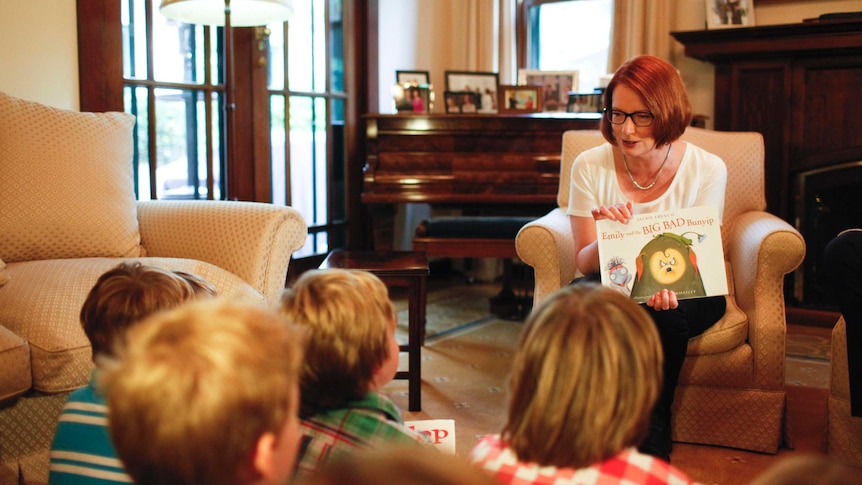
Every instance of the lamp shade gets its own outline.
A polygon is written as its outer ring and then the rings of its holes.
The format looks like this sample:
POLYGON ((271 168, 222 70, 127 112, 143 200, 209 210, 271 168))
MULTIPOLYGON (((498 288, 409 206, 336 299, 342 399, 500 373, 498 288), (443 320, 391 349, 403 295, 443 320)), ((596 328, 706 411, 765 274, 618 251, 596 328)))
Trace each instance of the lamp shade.
MULTIPOLYGON (((280 21, 286 21, 294 12, 292 0, 230 0, 230 15, 231 25, 237 27, 258 26, 280 21)), ((160 11, 165 17, 192 24, 197 24, 221 26, 225 24, 226 0, 161 0, 160 11)))

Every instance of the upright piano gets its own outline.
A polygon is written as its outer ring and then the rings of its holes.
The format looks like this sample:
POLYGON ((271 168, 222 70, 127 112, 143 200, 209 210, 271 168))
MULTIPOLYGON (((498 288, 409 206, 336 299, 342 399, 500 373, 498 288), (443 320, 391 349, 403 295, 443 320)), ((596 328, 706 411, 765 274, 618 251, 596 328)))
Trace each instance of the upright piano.
POLYGON ((378 114, 366 115, 366 154, 361 201, 369 210, 373 228, 375 249, 390 249, 393 244, 393 220, 397 204, 424 203, 439 207, 457 208, 472 215, 542 215, 555 206, 559 180, 561 144, 563 131, 581 129, 598 129, 600 117, 599 113, 536 113, 532 114, 482 114, 474 115, 430 114, 424 115, 402 114, 392 115, 378 114))

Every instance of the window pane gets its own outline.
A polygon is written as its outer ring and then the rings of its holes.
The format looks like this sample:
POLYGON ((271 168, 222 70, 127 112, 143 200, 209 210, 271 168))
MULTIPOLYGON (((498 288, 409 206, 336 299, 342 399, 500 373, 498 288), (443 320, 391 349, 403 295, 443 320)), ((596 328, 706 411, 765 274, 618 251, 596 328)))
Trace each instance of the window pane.
POLYGON ((269 25, 271 33, 269 40, 268 77, 268 85, 270 89, 281 90, 285 89, 284 80, 284 27, 283 23, 269 25))
POLYGON ((137 198, 141 200, 153 200, 153 195, 150 189, 150 167, 149 138, 148 131, 149 127, 148 116, 148 89, 144 87, 131 87, 127 86, 124 90, 124 111, 135 116, 136 124, 132 133, 133 137, 133 173, 137 198))
POLYGON ((342 0, 330 0, 330 58, 331 80, 331 91, 340 92, 344 92, 344 38, 342 12, 342 0))
POLYGON ((136 79, 147 79, 147 48, 145 2, 130 0, 123 0, 121 4, 121 18, 123 33, 123 52, 125 53, 123 63, 124 77, 136 79))
POLYGON ((285 96, 281 95, 272 95, 270 98, 270 143, 272 182, 272 201, 274 205, 289 205, 287 197, 287 179, 285 158, 286 150, 285 146, 287 129, 285 122, 285 96))
POLYGON ((314 222, 316 224, 325 224, 329 221, 327 189, 328 185, 327 142, 327 128, 326 99, 321 97, 317 97, 314 103, 314 151, 315 169, 313 175, 314 194, 316 208, 314 222))
POLYGON ((538 34, 538 70, 579 70, 579 92, 591 92, 598 84, 599 78, 607 74, 608 55, 612 25, 612 0, 578 0, 576 1, 549 3, 535 7, 539 12, 537 23, 531 26, 531 31, 538 34))
POLYGON ((312 2, 306 1, 293 2, 295 10, 294 14, 289 21, 288 56, 289 90, 294 91, 311 92, 313 83, 313 51, 309 46, 313 44, 312 31, 312 2))
POLYGON ((289 205, 298 210, 309 225, 315 223, 314 211, 315 207, 313 186, 315 158, 314 149, 313 110, 312 99, 308 97, 290 96, 290 168, 291 198, 289 205))
POLYGON ((154 80, 165 82, 200 83, 204 82, 204 53, 203 26, 188 24, 168 19, 159 13, 155 13, 153 19, 154 67, 154 80))
POLYGON ((326 89, 327 75, 326 41, 327 43, 326 33, 325 10, 326 0, 313 0, 313 41, 312 46, 313 66, 314 70, 313 77, 313 90, 316 92, 324 92, 326 89))
MULTIPOLYGON (((202 91, 198 91, 156 88, 157 177, 156 191, 159 199, 206 199, 208 192, 208 178, 206 118, 206 108, 202 91)), ((220 182, 221 169, 219 152, 217 148, 213 153, 214 198, 219 198, 221 193, 220 182)), ((210 107, 213 118, 214 140, 218 140, 218 111, 217 100, 213 99, 210 107)))

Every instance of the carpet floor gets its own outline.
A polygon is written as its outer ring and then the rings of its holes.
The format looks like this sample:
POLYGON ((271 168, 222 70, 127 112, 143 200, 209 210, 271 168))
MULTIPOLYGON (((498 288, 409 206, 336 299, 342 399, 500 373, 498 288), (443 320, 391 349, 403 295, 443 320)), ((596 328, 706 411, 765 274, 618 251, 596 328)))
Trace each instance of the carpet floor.
MULTIPOLYGON (((481 435, 499 432, 502 426, 507 404, 507 380, 510 366, 523 322, 499 319, 489 313, 488 299, 499 290, 499 286, 486 284, 467 285, 460 282, 450 282, 443 285, 431 285, 427 303, 426 343, 422 351, 422 412, 407 412, 407 382, 399 379, 390 383, 382 391, 403 409, 405 420, 454 419, 456 430, 456 454, 465 456, 481 435)), ((794 448, 783 448, 775 455, 711 446, 674 443, 671 461, 700 484, 746 484, 766 468, 785 456, 802 453, 820 453, 824 435, 826 401, 828 392, 830 328, 789 325, 788 329, 786 378, 791 436, 794 448)), ((406 343, 406 301, 393 295, 399 314, 398 339, 406 343)), ((401 367, 406 368, 405 357, 401 367)))

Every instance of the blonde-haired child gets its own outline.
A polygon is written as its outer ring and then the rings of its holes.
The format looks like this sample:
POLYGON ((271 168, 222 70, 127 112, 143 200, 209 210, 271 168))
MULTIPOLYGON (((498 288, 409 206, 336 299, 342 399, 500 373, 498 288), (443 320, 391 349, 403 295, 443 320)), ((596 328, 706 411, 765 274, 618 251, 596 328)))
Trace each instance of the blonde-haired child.
POLYGON ((614 290, 591 284, 565 286, 539 305, 531 314, 523 329, 510 380, 510 402, 506 421, 501 434, 483 437, 470 453, 469 459, 484 468, 503 484, 524 484, 665 483, 692 483, 684 474, 664 461, 639 452, 636 448, 647 435, 651 411, 661 390, 663 358, 658 334, 648 314, 634 301, 614 290))
POLYGON ((292 473, 300 437, 297 412, 299 397, 297 381, 302 355, 302 335, 271 308, 223 299, 214 299, 192 303, 151 317, 129 330, 126 345, 116 351, 116 358, 105 361, 100 381, 105 390, 110 411, 109 422, 110 433, 119 455, 136 485, 187 484, 229 485, 286 483, 292 473))
POLYGON ((281 300, 281 311, 292 321, 305 330, 308 336, 307 349, 300 380, 301 396, 300 413, 303 437, 296 472, 301 476, 315 472, 329 459, 355 450, 395 443, 424 443, 422 436, 404 426, 400 410, 391 400, 376 391, 393 379, 398 368, 399 346, 395 338, 396 314, 385 285, 372 273, 357 270, 328 269, 309 271, 301 275, 292 286, 284 291, 281 300))

